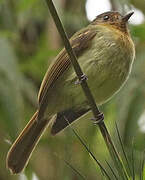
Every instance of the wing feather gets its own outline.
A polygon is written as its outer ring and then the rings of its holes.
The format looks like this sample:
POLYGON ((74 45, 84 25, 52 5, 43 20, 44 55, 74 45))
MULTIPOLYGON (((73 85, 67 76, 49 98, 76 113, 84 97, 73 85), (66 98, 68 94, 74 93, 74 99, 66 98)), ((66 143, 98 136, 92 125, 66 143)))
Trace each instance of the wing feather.
MULTIPOLYGON (((70 66, 71 62, 67 53, 65 49, 63 49, 58 55, 54 61, 54 63, 49 67, 43 80, 40 88, 38 96, 39 106, 39 110, 38 117, 42 116, 47 106, 48 102, 48 96, 50 88, 55 84, 57 80, 70 66)), ((80 54, 84 52, 82 51, 89 47, 91 41, 90 40, 96 35, 97 31, 93 29, 85 29, 85 30, 81 32, 74 35, 70 40, 71 45, 77 57, 79 57, 80 54)))

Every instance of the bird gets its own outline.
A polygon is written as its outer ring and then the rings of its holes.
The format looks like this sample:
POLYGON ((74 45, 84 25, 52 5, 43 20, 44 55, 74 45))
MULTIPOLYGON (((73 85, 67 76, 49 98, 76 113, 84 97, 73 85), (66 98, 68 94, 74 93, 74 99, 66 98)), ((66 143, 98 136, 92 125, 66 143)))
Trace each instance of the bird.
MULTIPOLYGON (((101 105, 107 102, 113 95, 117 93, 127 80, 131 71, 135 56, 135 47, 130 34, 128 26, 128 21, 133 14, 133 12, 123 15, 116 11, 108 11, 97 16, 90 24, 74 34, 70 39, 70 44, 75 54, 84 74, 87 76, 87 82, 97 105, 101 105)), ((48 68, 40 87, 38 95, 38 108, 24 129, 20 134, 11 147, 7 155, 6 162, 7 168, 14 174, 20 173, 25 167, 27 165, 32 153, 40 139, 46 128, 51 124, 51 135, 56 135, 64 129, 70 124, 80 118, 91 110, 88 102, 83 92, 73 68, 70 58, 65 48, 63 48, 48 68)))

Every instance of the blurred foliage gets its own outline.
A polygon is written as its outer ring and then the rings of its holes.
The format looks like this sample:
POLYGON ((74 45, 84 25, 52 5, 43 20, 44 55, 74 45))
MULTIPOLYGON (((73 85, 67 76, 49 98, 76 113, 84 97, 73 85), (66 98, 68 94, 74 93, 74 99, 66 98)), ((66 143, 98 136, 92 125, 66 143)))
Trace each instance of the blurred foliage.
MULTIPOLYGON (((50 17, 45 1, 33 0, 0 0, 0 95, 0 148, 0 160, 1 164, 0 169, 0 180, 12 180, 23 179, 21 175, 12 176, 6 168, 5 163, 6 155, 10 145, 14 140, 31 116, 36 109, 37 105, 37 93, 42 79, 50 63, 58 53, 62 47, 62 43, 52 20, 50 17)), ((138 122, 145 108, 145 29, 145 22, 139 25, 130 25, 131 32, 136 46, 136 59, 134 64, 132 73, 124 88, 110 101, 101 107, 105 115, 105 121, 109 130, 117 143, 115 128, 115 120, 117 123, 126 149, 131 159, 132 140, 134 143, 135 160, 138 165, 141 158, 141 153, 145 147, 145 134, 139 128, 138 122)), ((84 175, 89 179, 102 179, 102 173, 76 138, 69 128, 55 137, 51 137, 47 131, 36 148, 28 166, 25 171, 26 179, 32 180, 35 174, 40 180, 57 180, 80 179, 61 159, 65 159, 84 175)), ((88 23, 85 10, 85 0, 77 1, 79 0, 54 0, 69 37, 80 28, 86 26, 88 23)), ((87 144, 98 159, 105 167, 105 160, 110 160, 105 144, 97 127, 90 122, 91 112, 73 125, 85 140, 87 144)), ((117 1, 110 0, 113 9, 121 11, 125 4, 130 8, 133 5, 145 14, 145 0, 117 1)), ((139 177, 139 169, 136 169, 136 177, 139 177)))
POLYGON ((145 15, 145 1, 143 0, 132 0, 130 1, 132 4, 133 5, 137 8, 140 9, 145 15))

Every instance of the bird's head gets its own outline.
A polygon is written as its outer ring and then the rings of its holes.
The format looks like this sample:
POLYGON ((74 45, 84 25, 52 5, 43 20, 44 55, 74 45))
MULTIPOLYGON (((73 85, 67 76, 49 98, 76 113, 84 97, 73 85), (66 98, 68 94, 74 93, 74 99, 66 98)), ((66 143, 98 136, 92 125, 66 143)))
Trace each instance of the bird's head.
POLYGON ((99 15, 93 20, 91 24, 95 24, 110 25, 124 32, 125 32, 129 31, 127 29, 127 23, 130 18, 134 13, 135 12, 131 12, 124 16, 122 16, 119 12, 113 11, 110 11, 103 13, 99 15))

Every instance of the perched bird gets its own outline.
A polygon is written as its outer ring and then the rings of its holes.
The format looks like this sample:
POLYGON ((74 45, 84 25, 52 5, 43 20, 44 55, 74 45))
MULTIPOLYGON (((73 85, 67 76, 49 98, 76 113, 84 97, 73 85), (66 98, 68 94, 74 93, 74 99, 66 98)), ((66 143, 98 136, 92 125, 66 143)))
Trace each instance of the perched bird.
MULTIPOLYGON (((127 25, 128 20, 132 16, 133 12, 123 16, 119 12, 110 11, 99 15, 85 28, 74 34, 70 40, 71 45, 78 59, 78 61, 84 73, 88 78, 88 84, 97 104, 100 105, 104 103, 121 88, 126 81, 131 71, 131 70, 135 55, 135 48, 132 39, 131 39, 127 25)), ((21 172, 27 163, 31 154, 47 126, 52 122, 51 133, 54 136, 68 126, 68 122, 71 123, 79 118, 90 110, 89 105, 83 92, 80 85, 76 85, 77 77, 74 71, 69 56, 64 48, 58 55, 48 69, 42 82, 38 96, 38 109, 26 126, 14 143, 10 149, 7 156, 7 166, 14 174, 21 172)))

